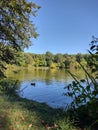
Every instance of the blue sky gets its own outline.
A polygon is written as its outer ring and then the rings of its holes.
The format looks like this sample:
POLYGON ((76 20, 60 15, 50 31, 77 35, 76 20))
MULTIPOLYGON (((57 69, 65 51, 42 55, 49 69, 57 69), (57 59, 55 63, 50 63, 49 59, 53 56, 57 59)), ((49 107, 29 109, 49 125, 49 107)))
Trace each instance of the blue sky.
POLYGON ((37 28, 37 32, 40 34, 38 38, 32 40, 33 44, 33 46, 30 46, 29 49, 25 49, 26 52, 37 53, 39 54, 46 53, 46 51, 49 51, 55 54, 58 53, 66 53, 70 54, 83 53, 87 53, 87 49, 89 49, 89 44, 92 39, 92 35, 95 35, 93 36, 98 37, 98 0, 31 0, 42 7, 42 8, 37 12, 38 16, 32 19, 34 22, 37 28))

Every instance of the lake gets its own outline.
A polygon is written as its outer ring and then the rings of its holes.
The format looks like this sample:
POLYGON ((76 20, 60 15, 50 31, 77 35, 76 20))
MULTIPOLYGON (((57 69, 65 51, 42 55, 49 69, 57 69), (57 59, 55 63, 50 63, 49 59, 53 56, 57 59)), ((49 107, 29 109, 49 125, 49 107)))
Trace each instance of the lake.
MULTIPOLYGON (((70 76, 66 70, 44 69, 31 69, 33 70, 23 69, 25 70, 20 70, 20 71, 16 73, 16 72, 9 70, 6 73, 7 77, 15 80, 19 80, 19 93, 20 97, 26 98, 32 100, 42 103, 46 103, 47 104, 53 108, 64 108, 73 100, 70 97, 64 96, 65 91, 64 87, 68 85, 73 80, 71 76, 70 76), (31 85, 31 83, 35 83, 35 85, 31 85)), ((76 74, 77 76, 78 74, 80 79, 83 75, 81 71, 71 71, 71 72, 76 74)))

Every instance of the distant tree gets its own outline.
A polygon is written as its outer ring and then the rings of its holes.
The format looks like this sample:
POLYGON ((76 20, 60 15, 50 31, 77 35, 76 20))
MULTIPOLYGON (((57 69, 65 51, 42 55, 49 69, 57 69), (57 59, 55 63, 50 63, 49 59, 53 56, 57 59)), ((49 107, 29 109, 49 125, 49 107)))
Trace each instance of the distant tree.
POLYGON ((46 65, 45 55, 43 54, 41 55, 39 55, 39 66, 42 67, 42 66, 45 67, 46 65))
POLYGON ((65 67, 66 69, 70 69, 70 63, 71 63, 70 59, 67 58, 64 62, 65 67))
POLYGON ((12 53, 16 50, 22 50, 26 47, 29 47, 31 45, 31 41, 30 38, 35 38, 39 35, 36 32, 36 28, 32 21, 31 22, 30 16, 36 16, 36 12, 40 7, 35 4, 36 3, 31 2, 27 2, 27 0, 0 0, 0 66, 1 66, 0 70, 2 74, 2 65, 4 69, 2 62, 6 61, 4 62, 10 63, 14 58, 14 53, 12 53))
POLYGON ((62 63, 64 58, 62 54, 61 53, 57 53, 54 58, 54 61, 57 63, 62 63))
POLYGON ((54 56, 51 52, 47 51, 45 55, 46 59, 46 63, 48 67, 50 67, 54 59, 54 56))
POLYGON ((57 53, 54 57, 54 62, 57 63, 57 67, 60 68, 64 67, 63 61, 64 63, 64 58, 62 54, 61 53, 57 53))
POLYGON ((80 63, 82 61, 83 55, 80 53, 79 52, 76 56, 76 61, 80 63))
POLYGON ((32 54, 30 53, 24 53, 24 58, 25 66, 31 65, 32 67, 34 63, 33 57, 32 59, 32 54))
POLYGON ((57 64, 56 63, 52 63, 50 67, 51 69, 55 69, 57 66, 57 64))

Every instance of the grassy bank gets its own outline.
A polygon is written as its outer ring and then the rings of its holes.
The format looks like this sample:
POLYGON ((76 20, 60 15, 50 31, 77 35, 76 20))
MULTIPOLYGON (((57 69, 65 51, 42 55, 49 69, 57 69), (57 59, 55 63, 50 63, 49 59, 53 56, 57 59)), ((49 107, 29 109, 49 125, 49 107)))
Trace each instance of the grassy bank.
POLYGON ((73 128, 72 122, 68 119, 63 111, 59 109, 53 109, 48 106, 47 105, 43 103, 39 103, 25 99, 24 99, 17 97, 10 97, 6 95, 4 95, 1 91, 0 94, 0 130, 77 130, 74 126, 73 128))
POLYGON ((95 113, 95 116, 93 111, 93 116, 90 114, 92 113, 91 110, 93 110, 88 108, 95 107, 93 108, 97 110, 96 102, 95 106, 91 104, 91 107, 88 107, 88 105, 84 105, 75 110, 75 109, 71 110, 67 109, 69 110, 66 112, 61 109, 54 109, 43 103, 40 103, 33 101, 21 98, 18 96, 17 95, 16 91, 18 86, 17 81, 16 79, 16 81, 9 79, 2 79, 0 83, 0 125, 0 130, 98 130, 98 117, 95 113), (77 125, 79 127, 74 127, 77 125), (74 118, 74 123, 73 121, 74 118), (70 115, 70 119, 69 117, 70 115))

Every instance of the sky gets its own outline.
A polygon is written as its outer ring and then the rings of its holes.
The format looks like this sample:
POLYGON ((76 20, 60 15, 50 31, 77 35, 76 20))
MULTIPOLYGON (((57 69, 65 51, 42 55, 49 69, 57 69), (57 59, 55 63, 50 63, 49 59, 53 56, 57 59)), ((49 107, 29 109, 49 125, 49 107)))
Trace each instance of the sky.
POLYGON ((38 12, 37 11, 38 16, 34 18, 33 16, 32 20, 37 27, 37 31, 39 35, 40 36, 36 39, 32 39, 32 41, 33 45, 28 48, 30 49, 25 49, 25 52, 35 53, 40 54, 44 54, 48 51, 54 54, 60 53, 65 54, 65 53, 69 54, 86 53, 87 53, 87 51, 90 47, 89 45, 92 39, 92 35, 95 35, 93 36, 98 37, 98 0, 31 0, 42 7, 41 8, 38 12))

